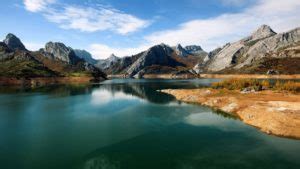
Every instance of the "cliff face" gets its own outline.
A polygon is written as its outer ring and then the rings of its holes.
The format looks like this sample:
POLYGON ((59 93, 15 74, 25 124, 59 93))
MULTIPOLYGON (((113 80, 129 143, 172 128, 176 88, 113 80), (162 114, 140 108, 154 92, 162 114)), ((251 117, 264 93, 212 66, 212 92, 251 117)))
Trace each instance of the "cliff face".
POLYGON ((45 49, 38 51, 33 52, 27 50, 20 40, 15 36, 9 33, 4 41, 5 42, 0 42, 0 76, 5 77, 16 77, 20 78, 24 77, 28 78, 35 77, 53 77, 72 76, 77 75, 84 76, 91 76, 97 79, 101 78, 105 80, 106 76, 101 70, 79 58, 71 48, 67 47, 61 43, 56 43, 50 42, 46 44, 45 49))
POLYGON ((23 44, 18 37, 17 37, 13 34, 9 33, 3 41, 7 46, 9 48, 12 50, 18 50, 16 49, 22 50, 26 50, 25 46, 23 44))
POLYGON ((179 65, 175 60, 171 58, 171 54, 173 51, 174 50, 170 47, 164 44, 160 44, 162 45, 159 45, 152 47, 145 52, 131 65, 127 71, 127 73, 129 76, 133 76, 138 73, 143 69, 149 66, 155 65, 168 66, 173 67, 179 65))
POLYGON ((75 53, 71 48, 67 47, 62 43, 56 42, 48 42, 45 46, 45 48, 41 50, 46 53, 49 58, 49 54, 51 58, 63 61, 68 63, 69 64, 75 64, 79 61, 81 60, 75 53))
POLYGON ((199 61, 204 58, 201 54, 205 53, 200 46, 192 46, 184 48, 180 45, 178 45, 175 47, 171 47, 165 44, 160 44, 152 47, 147 50, 140 53, 136 55, 120 58, 115 58, 111 57, 105 60, 99 61, 96 66, 103 70, 108 74, 123 74, 130 77, 139 77, 144 75, 142 74, 162 74, 175 73, 190 69, 199 61), (191 54, 194 52, 196 54, 191 54))
POLYGON ((82 59, 91 64, 96 64, 97 62, 97 60, 93 58, 91 54, 87 51, 86 50, 74 49, 74 51, 76 55, 77 56, 82 59))
MULTIPOLYGON (((236 42, 226 44, 221 48, 219 48, 211 52, 205 57, 204 61, 195 66, 194 70, 200 73, 203 72, 222 72, 230 70, 235 73, 242 71, 247 67, 255 67, 259 68, 263 64, 264 60, 269 60, 281 58, 285 62, 290 58, 292 58, 298 62, 299 55, 296 53, 299 51, 300 41, 300 28, 297 28, 288 32, 284 33, 276 34, 268 25, 263 25, 254 32, 251 35, 236 42), (283 52, 288 49, 290 52, 283 52)), ((277 65, 270 65, 269 68, 271 69, 277 65)), ((256 73, 250 71, 246 73, 256 73)))

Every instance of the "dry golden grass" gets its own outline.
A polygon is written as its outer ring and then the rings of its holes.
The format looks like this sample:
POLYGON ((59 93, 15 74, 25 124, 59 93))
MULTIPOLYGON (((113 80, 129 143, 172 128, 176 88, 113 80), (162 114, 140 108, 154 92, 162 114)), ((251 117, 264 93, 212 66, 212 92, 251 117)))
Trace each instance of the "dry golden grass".
POLYGON ((246 88, 250 88, 256 90, 254 91, 259 91, 267 89, 270 89, 280 91, 285 91, 297 93, 300 92, 300 82, 288 81, 278 81, 274 84, 272 84, 267 80, 247 79, 225 79, 224 81, 218 82, 212 84, 212 87, 216 89, 221 89, 238 90, 242 90, 246 88))
POLYGON ((296 82, 292 81, 283 82, 277 81, 274 86, 273 88, 276 90, 283 91, 295 92, 296 93, 300 92, 300 82, 296 82))

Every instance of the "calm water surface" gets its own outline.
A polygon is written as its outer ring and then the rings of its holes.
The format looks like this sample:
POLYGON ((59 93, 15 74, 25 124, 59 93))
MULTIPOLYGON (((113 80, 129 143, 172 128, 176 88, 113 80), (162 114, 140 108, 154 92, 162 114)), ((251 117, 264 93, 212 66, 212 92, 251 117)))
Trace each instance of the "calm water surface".
POLYGON ((59 86, 35 89, 26 89, 0 88, 0 169, 7 169, 155 169, 170 169, 231 168, 294 169, 300 169, 300 141, 267 135, 252 127, 246 125, 234 118, 206 107, 181 103, 170 96, 156 91, 160 89, 173 88, 196 88, 209 85, 213 80, 116 80, 105 81, 101 84, 88 86, 59 86))

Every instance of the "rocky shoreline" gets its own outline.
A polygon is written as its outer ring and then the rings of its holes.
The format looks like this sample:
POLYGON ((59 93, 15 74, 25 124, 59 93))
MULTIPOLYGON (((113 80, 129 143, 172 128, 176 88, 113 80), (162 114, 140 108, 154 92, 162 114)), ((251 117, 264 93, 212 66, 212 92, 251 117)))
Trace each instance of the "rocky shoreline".
POLYGON ((177 98, 176 99, 184 102, 193 103, 209 106, 214 108, 239 117, 244 123, 258 128, 265 133, 285 137, 300 139, 300 95, 288 93, 269 91, 271 90, 244 94, 238 91, 232 91, 224 89, 216 90, 218 89, 175 89, 177 90, 168 89, 160 91, 172 95, 177 98))

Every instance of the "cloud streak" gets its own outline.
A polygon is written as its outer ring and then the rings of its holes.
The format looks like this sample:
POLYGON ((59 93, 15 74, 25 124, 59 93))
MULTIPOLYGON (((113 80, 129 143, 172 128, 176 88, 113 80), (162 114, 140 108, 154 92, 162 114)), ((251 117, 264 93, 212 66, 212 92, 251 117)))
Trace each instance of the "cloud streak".
POLYGON ((150 46, 148 45, 141 45, 136 47, 130 48, 124 48, 114 47, 110 47, 104 44, 91 44, 89 47, 89 51, 95 58, 100 59, 104 59, 111 55, 112 54, 114 54, 120 57, 126 56, 130 56, 141 52, 145 50, 150 46))
POLYGON ((156 32, 145 37, 146 40, 151 44, 155 44, 163 42, 172 45, 179 43, 186 45, 191 44, 201 44, 206 50, 211 50, 227 42, 237 40, 248 35, 258 27, 263 24, 267 24, 274 28, 277 32, 286 31, 300 25, 300 1, 296 0, 286 0, 283 2, 280 0, 267 0, 269 1, 259 0, 254 6, 250 7, 239 13, 230 14, 223 14, 218 17, 198 20, 194 20, 181 24, 178 28, 156 32))
POLYGON ((43 10, 47 8, 47 6, 56 2, 56 0, 24 0, 25 9, 31 12, 38 12, 43 10))
POLYGON ((148 26, 151 24, 151 21, 141 19, 137 17, 123 12, 116 9, 98 5, 95 7, 78 6, 66 4, 55 4, 60 7, 55 8, 50 4, 54 4, 57 0, 24 0, 25 9, 32 12, 38 12, 43 14, 48 21, 58 24, 60 28, 67 29, 71 29, 78 30, 84 32, 88 32, 105 31, 109 30, 122 35, 126 35, 130 33, 135 32, 148 26))
MULTIPOLYGON (((201 45, 205 50, 210 51, 229 42, 235 41, 249 35, 262 24, 269 24, 275 31, 280 32, 287 31, 296 27, 300 26, 300 0, 286 0, 283 2, 280 0, 257 0, 255 4, 238 13, 225 13, 219 16, 211 18, 193 20, 180 24, 177 28, 160 31, 152 33, 143 37, 145 43, 142 45, 149 47, 156 44, 165 43, 172 46, 180 43, 183 45, 190 45, 192 44, 201 45)), ((120 56, 126 51, 136 51, 141 48, 138 45, 136 48, 120 49, 110 48, 115 54, 120 56)), ((102 54, 99 47, 99 51, 96 46, 101 46, 101 44, 93 44, 93 50, 96 57, 107 57, 108 50, 102 54)), ((237 2, 239 1, 232 1, 232 3, 237 2)))

